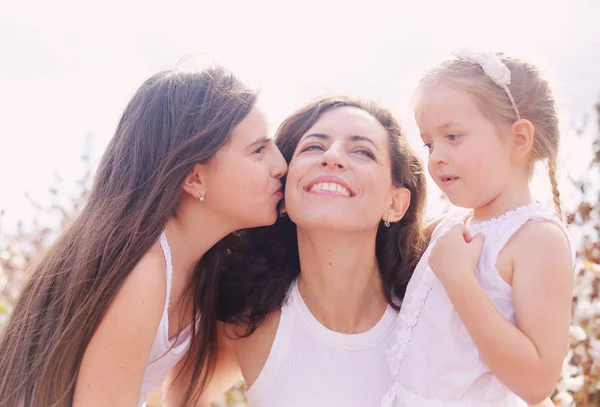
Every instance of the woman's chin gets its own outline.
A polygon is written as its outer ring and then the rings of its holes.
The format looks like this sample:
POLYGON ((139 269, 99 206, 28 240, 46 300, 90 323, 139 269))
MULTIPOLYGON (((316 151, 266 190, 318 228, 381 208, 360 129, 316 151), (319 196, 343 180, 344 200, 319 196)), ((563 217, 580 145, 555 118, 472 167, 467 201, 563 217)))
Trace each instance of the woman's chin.
POLYGON ((295 215, 289 214, 291 220, 301 229, 308 231, 319 231, 319 230, 332 232, 336 231, 343 232, 354 232, 365 231, 373 228, 373 222, 368 223, 356 216, 341 213, 340 211, 312 212, 307 212, 295 215))

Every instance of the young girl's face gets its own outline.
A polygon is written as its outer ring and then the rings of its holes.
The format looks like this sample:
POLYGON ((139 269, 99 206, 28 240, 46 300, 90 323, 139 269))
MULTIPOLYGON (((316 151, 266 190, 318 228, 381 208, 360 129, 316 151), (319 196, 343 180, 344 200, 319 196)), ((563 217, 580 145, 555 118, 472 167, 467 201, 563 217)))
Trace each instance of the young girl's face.
POLYGON ((429 151, 428 169, 431 177, 454 205, 469 208, 476 208, 484 206, 496 198, 510 182, 512 169, 508 137, 502 134, 502 128, 485 117, 471 93, 455 88, 441 85, 424 91, 415 115, 423 142, 429 151))

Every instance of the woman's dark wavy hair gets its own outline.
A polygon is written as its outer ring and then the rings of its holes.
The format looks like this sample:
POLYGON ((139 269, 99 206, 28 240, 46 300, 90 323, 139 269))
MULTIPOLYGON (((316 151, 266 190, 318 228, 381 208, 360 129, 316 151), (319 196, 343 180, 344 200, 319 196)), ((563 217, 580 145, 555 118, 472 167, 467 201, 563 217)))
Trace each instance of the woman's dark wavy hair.
MULTIPOLYGON (((276 135, 276 144, 289 164, 301 138, 319 119, 324 113, 337 108, 348 107, 363 110, 378 120, 387 131, 392 165, 392 181, 394 185, 409 188, 411 195, 410 206, 402 220, 386 228, 381 222, 377 232, 376 243, 376 254, 382 279, 384 295, 391 306, 398 310, 398 299, 403 299, 407 284, 425 248, 425 242, 422 221, 426 192, 426 182, 422 164, 402 133, 400 125, 392 113, 375 102, 348 97, 328 96, 317 100, 299 109, 282 123, 276 135)), ((274 225, 243 232, 237 244, 231 246, 220 281, 216 307, 218 319, 228 323, 240 323, 248 327, 242 337, 252 333, 265 317, 283 304, 290 286, 300 273, 296 225, 287 217, 280 217, 274 225)))

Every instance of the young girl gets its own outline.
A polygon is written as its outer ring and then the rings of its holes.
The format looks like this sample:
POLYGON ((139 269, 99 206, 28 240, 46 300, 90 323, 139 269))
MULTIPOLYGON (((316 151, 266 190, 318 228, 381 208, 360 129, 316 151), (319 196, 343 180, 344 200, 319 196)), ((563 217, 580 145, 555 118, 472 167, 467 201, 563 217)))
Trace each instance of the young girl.
POLYGON ((409 284, 399 316, 395 345, 390 352, 390 368, 395 377, 394 384, 383 400, 383 406, 441 406, 504 407, 539 403, 553 392, 567 348, 571 298, 573 254, 561 216, 555 173, 559 136, 558 120, 554 97, 547 82, 534 66, 520 60, 493 54, 475 53, 464 50, 426 75, 421 81, 416 116, 422 138, 429 151, 428 172, 454 205, 465 208, 449 214, 436 226, 430 245, 419 263, 409 284), (534 162, 547 160, 557 214, 547 211, 532 198, 529 185, 534 162))
POLYGON ((270 139, 264 115, 255 105, 256 94, 223 68, 216 67, 193 73, 170 71, 154 75, 143 84, 127 106, 99 166, 93 187, 84 209, 32 270, 30 279, 25 285, 0 342, 0 406, 145 406, 145 393, 160 387, 170 369, 187 353, 184 371, 192 378, 182 402, 187 406, 196 399, 214 364, 216 344, 214 300, 221 260, 211 248, 223 237, 239 229, 272 224, 277 218, 276 206, 282 197, 280 179, 286 171, 285 161, 270 139))

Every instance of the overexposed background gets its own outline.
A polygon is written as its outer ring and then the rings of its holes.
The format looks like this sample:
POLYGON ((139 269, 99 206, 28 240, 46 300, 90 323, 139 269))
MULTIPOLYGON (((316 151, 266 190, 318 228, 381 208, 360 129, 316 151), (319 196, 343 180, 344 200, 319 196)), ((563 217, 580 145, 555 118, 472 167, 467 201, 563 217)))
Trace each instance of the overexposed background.
MULTIPOLYGON (((87 2, 60 0, 50 2, 1 0, 0 5, 0 183, 0 209, 4 209, 4 231, 18 220, 26 221, 34 214, 23 193, 27 192, 42 202, 55 172, 73 179, 85 172, 79 158, 88 135, 92 135, 92 165, 98 159, 113 132, 123 108, 138 86, 154 72, 174 67, 182 58, 194 55, 186 65, 201 65, 210 55, 259 85, 274 129, 284 116, 310 99, 327 92, 347 93, 376 99, 399 112, 412 145, 425 156, 409 108, 412 88, 423 70, 433 62, 462 45, 517 54, 538 61, 555 81, 564 103, 563 124, 567 130, 580 125, 600 95, 600 28, 596 28, 600 15, 600 1, 506 0, 497 3, 468 0, 449 1, 307 0, 296 2, 265 0, 243 1, 121 1, 87 2)), ((590 156, 589 142, 572 137, 572 132, 565 132, 561 174, 586 171, 590 156)), ((540 176, 539 189, 547 191, 547 180, 540 176)), ((435 211, 436 199, 430 200, 430 211, 435 211)))

